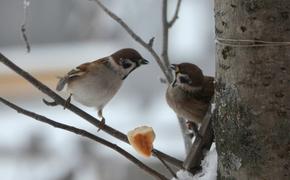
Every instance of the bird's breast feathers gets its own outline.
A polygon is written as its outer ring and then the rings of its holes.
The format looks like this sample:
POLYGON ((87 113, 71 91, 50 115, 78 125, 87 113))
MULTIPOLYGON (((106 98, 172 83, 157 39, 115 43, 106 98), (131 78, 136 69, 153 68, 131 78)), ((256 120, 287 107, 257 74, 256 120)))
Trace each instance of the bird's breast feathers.
POLYGON ((86 74, 85 75, 80 77, 75 81, 71 81, 68 85, 67 91, 73 95, 74 99, 87 106, 100 107, 105 105, 116 93, 119 89, 122 83, 122 81, 119 76, 119 75, 110 69, 106 68, 104 68, 94 67, 99 69, 92 71, 91 71, 86 74))

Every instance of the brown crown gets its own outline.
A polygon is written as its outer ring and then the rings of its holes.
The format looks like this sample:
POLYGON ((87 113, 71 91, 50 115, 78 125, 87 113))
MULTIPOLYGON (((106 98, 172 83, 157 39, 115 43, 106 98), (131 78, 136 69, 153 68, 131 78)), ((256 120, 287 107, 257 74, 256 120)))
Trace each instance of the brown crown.
POLYGON ((197 66, 195 64, 187 63, 182 63, 180 64, 176 64, 176 68, 175 70, 177 73, 186 74, 188 75, 192 82, 191 86, 201 86, 203 82, 204 78, 204 76, 201 69, 197 66))
POLYGON ((143 59, 141 55, 135 50, 130 48, 124 48, 126 49, 122 49, 116 52, 111 55, 115 61, 119 64, 120 63, 119 60, 122 59, 129 59, 133 61, 137 61, 141 59, 143 59))

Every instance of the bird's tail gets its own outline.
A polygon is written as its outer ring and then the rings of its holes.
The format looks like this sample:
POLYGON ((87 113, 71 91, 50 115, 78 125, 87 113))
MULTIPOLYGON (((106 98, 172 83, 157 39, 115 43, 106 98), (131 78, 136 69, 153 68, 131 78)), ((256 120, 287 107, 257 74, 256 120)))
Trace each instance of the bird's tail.
POLYGON ((64 87, 68 81, 69 77, 67 76, 63 76, 65 77, 59 77, 59 80, 57 85, 56 88, 57 91, 61 91, 64 87))

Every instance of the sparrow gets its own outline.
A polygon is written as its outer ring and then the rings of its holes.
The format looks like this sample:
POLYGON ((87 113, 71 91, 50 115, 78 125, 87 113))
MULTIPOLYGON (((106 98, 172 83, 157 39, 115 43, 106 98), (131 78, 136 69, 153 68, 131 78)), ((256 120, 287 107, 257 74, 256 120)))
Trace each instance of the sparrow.
POLYGON ((118 51, 114 53, 109 56, 101 58, 92 62, 85 63, 78 66, 74 69, 68 72, 65 76, 61 77, 57 85, 56 90, 59 91, 63 90, 66 85, 66 90, 70 95, 67 101, 69 102, 72 96, 75 100, 84 105, 90 107, 94 107, 98 111, 98 115, 101 119, 101 123, 99 127, 99 131, 105 124, 105 119, 103 116, 103 109, 108 102, 110 101, 120 88, 123 82, 127 77, 130 73, 140 66, 150 63, 146 60, 135 50, 130 48, 126 48, 118 51))
POLYGON ((183 63, 179 64, 172 64, 171 68, 174 72, 174 79, 172 83, 168 87, 166 93, 166 99, 168 104, 178 116, 184 118, 197 137, 201 137, 198 131, 197 125, 201 124, 203 119, 206 115, 207 111, 211 104, 211 100, 214 94, 214 78, 209 76, 204 76, 202 70, 197 66, 193 64, 189 63, 183 63))

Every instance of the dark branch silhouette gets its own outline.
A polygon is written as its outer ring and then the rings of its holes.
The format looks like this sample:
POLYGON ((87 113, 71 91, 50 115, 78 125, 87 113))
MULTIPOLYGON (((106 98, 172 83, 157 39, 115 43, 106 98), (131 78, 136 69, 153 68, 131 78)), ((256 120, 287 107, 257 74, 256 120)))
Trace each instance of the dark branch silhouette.
MULTIPOLYGON (((0 62, 1 62, 8 67, 21 76, 42 92, 47 95, 54 100, 57 104, 61 105, 67 109, 81 117, 99 129, 100 121, 89 114, 85 112, 76 106, 68 102, 49 88, 29 74, 29 73, 25 71, 12 62, 3 55, 0 52, 0 62)), ((126 135, 115 129, 109 126, 106 125, 101 129, 105 132, 124 142, 129 143, 126 135)), ((182 168, 182 161, 179 160, 160 151, 156 150, 153 152, 158 153, 159 157, 175 166, 179 168, 182 168)))
POLYGON ((31 51, 31 47, 29 42, 28 39, 26 32, 27 30, 26 25, 27 27, 27 16, 28 12, 27 9, 29 5, 30 2, 26 0, 24 0, 23 4, 24 8, 24 12, 23 23, 21 26, 21 31, 22 37, 25 43, 27 52, 29 53, 31 51))
POLYGON ((169 180, 168 178, 151 168, 146 165, 140 161, 132 155, 117 145, 110 142, 93 134, 81 129, 61 123, 57 122, 46 117, 35 113, 24 109, 0 97, 0 102, 15 110, 19 113, 23 114, 36 120, 50 125, 56 128, 62 129, 84 137, 86 137, 94 141, 104 145, 116 151, 143 170, 156 178, 162 180, 169 180))
POLYGON ((198 172, 201 168, 201 162, 204 158, 205 154, 210 148, 213 142, 214 136, 211 122, 211 118, 213 118, 213 117, 210 112, 211 112, 211 108, 209 108, 207 113, 202 122, 201 126, 199 130, 199 134, 201 135, 201 138, 195 138, 195 140, 183 164, 184 168, 194 174, 198 172))

